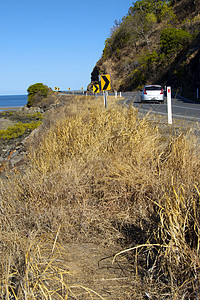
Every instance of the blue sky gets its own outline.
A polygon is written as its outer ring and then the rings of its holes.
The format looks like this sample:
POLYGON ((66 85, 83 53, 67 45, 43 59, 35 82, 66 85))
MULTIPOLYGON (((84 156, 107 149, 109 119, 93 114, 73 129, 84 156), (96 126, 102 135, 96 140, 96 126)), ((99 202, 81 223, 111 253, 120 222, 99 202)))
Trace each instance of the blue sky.
POLYGON ((62 90, 87 88, 93 68, 102 55, 105 40, 109 37, 111 28, 113 27, 115 19, 119 20, 127 14, 129 8, 133 2, 129 0, 105 0, 97 1, 87 0, 83 1, 51 0, 17 0, 7 0, 0 4, 0 95, 11 94, 25 94, 28 87, 33 83, 41 82, 53 88, 58 86, 62 90))

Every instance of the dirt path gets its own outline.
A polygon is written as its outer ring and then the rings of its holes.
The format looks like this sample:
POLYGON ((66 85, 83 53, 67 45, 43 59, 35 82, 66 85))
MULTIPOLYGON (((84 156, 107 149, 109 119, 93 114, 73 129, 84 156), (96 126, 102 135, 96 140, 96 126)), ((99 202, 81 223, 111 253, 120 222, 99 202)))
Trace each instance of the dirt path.
MULTIPOLYGON (((131 267, 123 256, 119 258, 113 263, 113 253, 112 249, 109 250, 99 246, 91 244, 81 243, 83 244, 69 244, 64 247, 67 253, 66 264, 73 275, 69 280, 70 287, 76 296, 76 299, 90 299, 96 300, 97 299, 124 300, 133 299, 133 287, 132 283, 133 277, 131 274, 131 267)), ((72 295, 69 299, 75 299, 72 295)))

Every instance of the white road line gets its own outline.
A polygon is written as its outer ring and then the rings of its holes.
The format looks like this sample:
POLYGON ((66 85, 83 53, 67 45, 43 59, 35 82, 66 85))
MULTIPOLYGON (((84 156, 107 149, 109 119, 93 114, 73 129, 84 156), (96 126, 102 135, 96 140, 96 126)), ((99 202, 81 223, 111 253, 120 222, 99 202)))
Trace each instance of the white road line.
MULTIPOLYGON (((192 117, 184 115, 172 114, 173 117, 178 117, 188 119, 196 121, 194 120, 200 120, 200 118, 198 117, 196 117, 192 116, 192 117)), ((167 115, 167 113, 157 111, 149 110, 141 108, 140 109, 140 110, 144 111, 154 114, 158 113, 157 114, 168 116, 167 115)))
POLYGON ((198 109, 194 108, 188 107, 177 106, 172 104, 172 108, 175 107, 183 109, 191 110, 195 110, 196 111, 200 110, 200 109, 196 108, 198 109))

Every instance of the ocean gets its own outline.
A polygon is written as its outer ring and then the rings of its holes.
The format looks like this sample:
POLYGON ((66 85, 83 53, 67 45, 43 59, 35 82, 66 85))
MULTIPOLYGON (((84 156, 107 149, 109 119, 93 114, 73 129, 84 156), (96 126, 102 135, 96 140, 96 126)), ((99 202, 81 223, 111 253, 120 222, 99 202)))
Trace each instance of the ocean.
POLYGON ((26 95, 0 95, 0 111, 6 110, 17 109, 27 104, 27 100, 28 96, 26 95))

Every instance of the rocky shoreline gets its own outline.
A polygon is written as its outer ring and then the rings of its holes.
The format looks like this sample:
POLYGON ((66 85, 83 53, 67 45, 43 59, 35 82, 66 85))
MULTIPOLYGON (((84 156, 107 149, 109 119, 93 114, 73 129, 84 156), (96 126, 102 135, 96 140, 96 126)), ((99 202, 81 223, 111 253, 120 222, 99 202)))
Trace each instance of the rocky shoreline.
MULTIPOLYGON (((23 170, 25 163, 25 159, 27 152, 27 143, 30 138, 31 134, 31 130, 26 130, 24 134, 16 138, 6 139, 0 139, 0 176, 4 177, 6 172, 11 170, 17 173, 21 172, 23 170)), ((38 121, 40 119, 33 115, 41 111, 37 108, 27 109, 26 106, 15 110, 8 110, 0 112, 0 130, 5 130, 9 127, 11 127, 20 122, 23 123, 30 123, 34 121, 38 121)))
MULTIPOLYGON (((42 119, 45 115, 47 111, 66 105, 67 101, 69 102, 73 98, 68 95, 62 95, 58 93, 55 93, 44 99, 40 106, 37 106, 28 108, 26 105, 16 110, 11 110, 0 111, 0 130, 5 130, 9 127, 11 127, 20 122, 23 123, 27 123, 36 122, 42 119)), ((22 172, 25 166, 25 158, 27 154, 27 147, 29 143, 32 136, 33 136, 37 129, 32 131, 26 130, 24 134, 16 138, 8 139, 0 139, 0 177, 4 177, 7 171, 13 171, 16 173, 22 172)))

